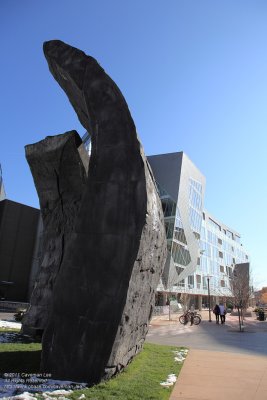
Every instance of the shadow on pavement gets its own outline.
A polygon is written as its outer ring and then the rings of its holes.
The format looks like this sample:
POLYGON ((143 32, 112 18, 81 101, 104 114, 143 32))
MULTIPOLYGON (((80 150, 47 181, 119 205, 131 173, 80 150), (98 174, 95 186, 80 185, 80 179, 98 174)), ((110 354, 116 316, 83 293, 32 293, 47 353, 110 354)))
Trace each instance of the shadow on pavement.
POLYGON ((176 321, 167 321, 155 319, 150 326, 149 332, 147 336, 147 341, 149 342, 161 344, 183 346, 194 349, 198 349, 214 351, 220 351, 241 353, 259 355, 267 355, 267 348, 266 344, 267 336, 267 321, 257 321, 254 316, 245 318, 244 329, 243 333, 239 331, 238 317, 227 315, 225 325, 215 324, 214 317, 212 322, 208 322, 207 313, 203 313, 203 318, 201 324, 197 326, 189 324, 185 326, 181 325, 178 321, 178 316, 175 317, 176 321))

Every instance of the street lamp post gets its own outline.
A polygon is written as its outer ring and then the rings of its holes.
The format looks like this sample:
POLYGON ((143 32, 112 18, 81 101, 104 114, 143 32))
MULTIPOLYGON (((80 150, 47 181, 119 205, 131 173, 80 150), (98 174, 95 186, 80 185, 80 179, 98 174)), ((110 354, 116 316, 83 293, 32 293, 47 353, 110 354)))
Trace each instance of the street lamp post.
MULTIPOLYGON (((208 298, 209 314, 209 322, 212 322, 211 318, 211 314, 210 299, 210 278, 212 277, 211 275, 207 275, 206 278, 207 278, 208 290, 208 298)), ((204 249, 200 251, 201 256, 202 255, 206 252, 205 251, 204 249)))
POLYGON ((208 298, 209 314, 209 322, 212 322, 211 318, 211 314, 210 299, 210 280, 211 276, 208 275, 207 277, 208 289, 208 298))

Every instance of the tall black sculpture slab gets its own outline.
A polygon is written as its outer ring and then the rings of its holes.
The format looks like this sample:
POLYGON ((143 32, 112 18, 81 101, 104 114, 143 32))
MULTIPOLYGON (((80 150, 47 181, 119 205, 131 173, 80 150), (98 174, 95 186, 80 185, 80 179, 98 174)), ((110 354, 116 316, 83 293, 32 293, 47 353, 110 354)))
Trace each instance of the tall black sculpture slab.
POLYGON ((32 328, 40 334, 47 326, 54 285, 63 260, 64 253, 72 238, 77 213, 79 209, 87 177, 86 172, 89 160, 81 139, 75 130, 61 135, 51 136, 33 145, 26 146, 26 157, 32 172, 39 198, 43 222, 41 266, 39 275, 34 287, 29 308, 23 319, 23 332, 30 332, 32 328))
POLYGON ((135 126, 125 101, 117 86, 92 57, 86 56, 83 52, 60 41, 51 41, 44 44, 44 51, 51 72, 66 93, 82 124, 92 136, 92 151, 89 164, 88 177, 85 184, 79 208, 75 216, 68 245, 64 247, 60 268, 54 281, 48 322, 43 337, 42 371, 52 372, 54 378, 84 381, 92 384, 108 378, 123 368, 142 347, 148 328, 148 324, 152 311, 155 292, 166 257, 166 238, 161 205, 156 190, 154 180, 136 133, 135 126))

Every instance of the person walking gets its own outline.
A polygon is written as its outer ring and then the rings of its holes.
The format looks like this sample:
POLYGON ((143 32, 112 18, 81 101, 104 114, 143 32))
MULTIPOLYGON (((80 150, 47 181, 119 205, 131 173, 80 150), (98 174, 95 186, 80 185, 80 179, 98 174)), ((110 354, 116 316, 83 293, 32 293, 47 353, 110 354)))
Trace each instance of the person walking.
POLYGON ((221 324, 224 324, 225 322, 225 308, 223 304, 221 303, 219 304, 220 314, 221 324))
POLYGON ((215 313, 216 320, 216 324, 219 324, 220 308, 218 304, 216 304, 213 310, 214 315, 215 313))

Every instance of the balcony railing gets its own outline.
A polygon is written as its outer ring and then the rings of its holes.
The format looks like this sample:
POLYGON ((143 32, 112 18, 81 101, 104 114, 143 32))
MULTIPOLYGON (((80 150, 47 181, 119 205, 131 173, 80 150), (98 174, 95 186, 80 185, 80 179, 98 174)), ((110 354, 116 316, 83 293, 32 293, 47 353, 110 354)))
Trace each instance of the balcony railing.
MULTIPOLYGON (((201 286, 201 284, 197 284, 197 288, 191 284, 183 284, 181 283, 180 285, 169 287, 171 288, 165 289, 164 289, 162 285, 159 286, 157 290, 162 292, 177 293, 185 293, 199 295, 207 295, 208 297, 208 288, 206 287, 201 286)), ((227 287, 216 287, 212 285, 210 287, 210 295, 212 296, 231 297, 232 295, 230 289, 227 287)))

